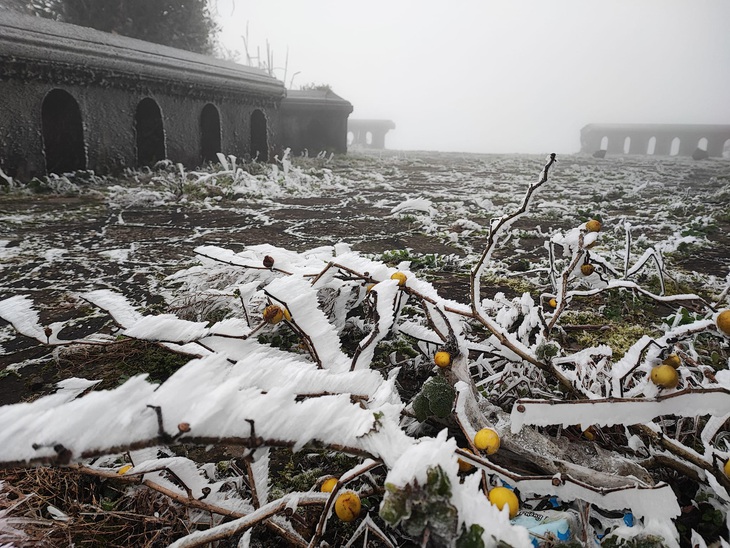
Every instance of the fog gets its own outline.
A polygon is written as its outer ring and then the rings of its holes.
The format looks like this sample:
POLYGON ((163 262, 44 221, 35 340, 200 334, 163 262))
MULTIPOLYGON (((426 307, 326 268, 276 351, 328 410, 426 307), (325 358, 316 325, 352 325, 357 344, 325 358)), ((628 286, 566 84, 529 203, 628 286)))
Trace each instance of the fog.
POLYGON ((578 152, 580 128, 589 123, 730 123, 730 2, 726 0, 506 0, 502 1, 480 0, 352 0, 216 0, 214 9, 221 28, 221 44, 245 61, 243 36, 248 32, 249 54, 265 56, 267 40, 274 59, 275 76, 294 89, 306 84, 329 84, 334 92, 354 104, 353 118, 392 119, 397 127, 386 136, 387 149, 511 153, 578 152))

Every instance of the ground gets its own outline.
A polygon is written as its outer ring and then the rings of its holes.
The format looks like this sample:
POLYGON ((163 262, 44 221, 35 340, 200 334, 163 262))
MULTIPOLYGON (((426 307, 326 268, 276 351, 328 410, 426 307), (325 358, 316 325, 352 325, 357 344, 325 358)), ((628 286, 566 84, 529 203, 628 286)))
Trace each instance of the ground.
MULTIPOLYGON (((0 195, 0 300, 23 293, 41 305, 41 325, 74 317, 80 320, 64 334, 70 338, 113 328, 108 317, 78 299, 78 292, 111 287, 147 311, 199 315, 188 319, 212 320, 219 311, 194 309, 175 298, 175 284, 165 277, 196 262, 195 247, 212 244, 238 251, 249 245, 267 243, 299 252, 344 241, 358 251, 381 259, 395 266, 405 261, 409 269, 430 280, 441 294, 456 301, 468 302, 469 271, 484 245, 490 218, 518 208, 528 185, 537 179, 544 163, 543 156, 501 156, 396 152, 324 159, 295 159, 293 167, 281 162, 275 171, 254 164, 237 173, 222 166, 181 174, 177 166, 102 178, 87 173, 8 189, 0 195)), ((535 298, 546 288, 547 240, 558 231, 567 231, 594 217, 603 221, 602 239, 595 251, 619 265, 628 230, 633 240, 631 262, 652 244, 661 248, 671 279, 666 280, 668 293, 697 292, 704 296, 716 295, 726 282, 730 260, 730 161, 723 159, 696 161, 678 158, 619 157, 600 159, 577 155, 560 157, 547 183, 490 262, 484 297, 503 292, 512 297, 528 290, 535 298)), ((0 404, 11 404, 51 392, 56 381, 73 376, 104 379, 101 388, 111 388, 140 371, 148 371, 155 382, 163 380, 186 360, 148 343, 125 341, 108 348, 59 353, 15 333, 9 325, 0 323, 0 404)), ((561 343, 566 350, 595 343, 595 336, 604 336, 614 349, 624 350, 641 335, 650 314, 660 318, 675 311, 625 292, 603 307, 599 316, 590 309, 600 306, 588 299, 574 311, 561 343)), ((401 380, 405 392, 417 392, 419 379, 401 380)), ((658 284, 646 273, 644 281, 657 291, 658 284)), ((382 356, 399 349, 394 346, 381 349, 382 356)))

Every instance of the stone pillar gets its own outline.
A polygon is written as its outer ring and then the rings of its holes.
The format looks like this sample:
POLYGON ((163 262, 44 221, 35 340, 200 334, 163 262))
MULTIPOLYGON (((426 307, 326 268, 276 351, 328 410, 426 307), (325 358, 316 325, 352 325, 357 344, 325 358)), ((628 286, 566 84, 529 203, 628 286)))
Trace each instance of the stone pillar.
POLYGON ((655 155, 659 155, 668 156, 670 153, 673 136, 665 134, 658 134, 656 137, 655 155))
POLYGON ((725 139, 721 137, 713 136, 715 137, 708 137, 707 153, 711 157, 721 157, 723 153, 723 150, 725 139))
POLYGON ((385 147, 385 135, 387 131, 380 131, 374 130, 376 131, 372 131, 372 141, 371 148, 384 149, 385 147))
POLYGON ((622 133, 611 132, 613 133, 607 133, 608 139, 607 154, 623 154, 623 150, 625 135, 622 133))
POLYGON ((692 135, 679 135, 680 140, 680 144, 679 151, 678 155, 683 156, 691 156, 694 151, 696 150, 699 139, 692 135))

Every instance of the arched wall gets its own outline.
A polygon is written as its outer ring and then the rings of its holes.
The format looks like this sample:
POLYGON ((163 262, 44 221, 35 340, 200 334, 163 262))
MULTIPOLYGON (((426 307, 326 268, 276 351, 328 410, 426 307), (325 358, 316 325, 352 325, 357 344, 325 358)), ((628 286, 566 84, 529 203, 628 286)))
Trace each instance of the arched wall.
POLYGON ((730 136, 730 126, 714 125, 680 125, 662 124, 648 125, 590 124, 581 130, 581 152, 592 154, 599 150, 606 150, 608 154, 650 154, 662 156, 676 155, 681 156, 691 156, 700 146, 700 140, 705 139, 707 156, 722 157, 723 144, 730 136))
MULTIPOLYGON (((4 12, 0 23, 0 167, 5 174, 23 181, 46 174, 42 121, 43 99, 54 88, 62 89, 73 97, 81 114, 86 157, 86 168, 102 174, 138 165, 138 130, 137 109, 143 100, 150 97, 157 105, 164 130, 164 158, 193 168, 200 164, 202 141, 199 116, 206 104, 213 103, 218 108, 221 140, 219 150, 243 158, 250 150, 249 127, 242 127, 241 120, 249 120, 254 109, 263 111, 272 126, 277 122, 279 106, 286 94, 285 85, 263 72, 195 54, 89 29, 80 29, 54 21, 4 12)), ((142 153, 142 163, 152 163, 161 151, 159 144, 142 153)))
MULTIPOLYGON (((86 150, 86 168, 103 174, 138 165, 137 137, 135 116, 139 103, 152 96, 160 111, 165 137, 165 158, 192 168, 200 165, 202 142, 199 114, 208 102, 205 98, 183 97, 148 89, 128 90, 79 85, 64 85, 63 89, 75 99, 79 107, 84 128, 84 139, 86 150)), ((0 80, 0 95, 6 100, 0 101, 0 168, 9 176, 24 180, 45 175, 46 171, 41 125, 43 99, 52 90, 59 87, 50 82, 27 82, 0 80)), ((220 119, 221 151, 241 158, 250 153, 250 135, 249 120, 254 109, 264 112, 268 120, 276 119, 277 111, 271 107, 217 98, 220 119)))

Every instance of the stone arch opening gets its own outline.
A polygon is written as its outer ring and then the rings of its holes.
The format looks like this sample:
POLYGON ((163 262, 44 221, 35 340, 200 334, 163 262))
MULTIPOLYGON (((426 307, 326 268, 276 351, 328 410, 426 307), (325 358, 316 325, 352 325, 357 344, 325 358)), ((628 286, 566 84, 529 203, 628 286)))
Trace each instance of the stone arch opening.
POLYGON ((143 99, 138 103, 135 114, 135 125, 137 156, 137 166, 150 166, 166 157, 164 127, 160 108, 154 99, 148 97, 143 99))
POLYGON ((202 108, 200 119, 201 141, 201 154, 203 162, 217 162, 217 153, 221 152, 221 134, 220 117, 218 109, 213 104, 209 103, 202 108))
POLYGON ((261 162, 268 162, 268 146, 267 123, 266 116, 262 111, 257 109, 252 112, 251 117, 251 156, 261 162))
POLYGON ((704 137, 700 139, 699 140, 697 144, 697 148, 701 150, 706 152, 708 150, 708 146, 709 142, 707 138, 704 137))
POLYGON ((677 156, 679 153, 680 148, 680 144, 681 142, 679 137, 676 137, 672 140, 670 150, 670 156, 677 156))
POLYGON ((373 141, 373 134, 371 131, 367 131, 365 135, 365 144, 369 146, 370 145, 372 145, 373 141))
POLYGON ((603 136, 600 143, 600 150, 607 150, 609 141, 608 136, 603 136))
POLYGON ((86 169, 86 155, 83 125, 80 107, 72 95, 61 89, 53 89, 43 99, 41 117, 43 145, 47 172, 59 174, 73 171, 86 169))
POLYGON ((348 131, 347 136, 347 146, 352 146, 355 137, 354 132, 350 131, 348 131))
POLYGON ((628 155, 631 147, 631 138, 632 137, 628 136, 624 138, 623 149, 623 153, 628 155))
POLYGON ((648 141, 646 154, 649 155, 654 155, 656 150, 656 144, 657 140, 655 136, 652 136, 648 141))

